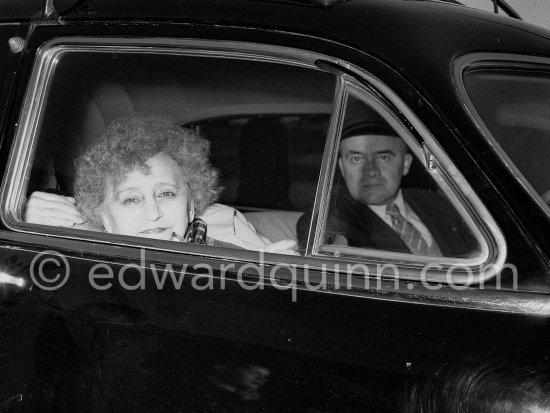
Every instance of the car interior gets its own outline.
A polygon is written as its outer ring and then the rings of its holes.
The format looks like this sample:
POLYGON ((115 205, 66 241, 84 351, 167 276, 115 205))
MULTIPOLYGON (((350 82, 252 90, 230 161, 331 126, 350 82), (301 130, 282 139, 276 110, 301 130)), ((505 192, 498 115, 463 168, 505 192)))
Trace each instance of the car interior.
MULTIPOLYGON (((72 196, 75 176, 74 162, 105 128, 111 120, 136 112, 166 113, 182 126, 196 129, 211 142, 211 163, 219 170, 223 190, 218 201, 241 211, 261 235, 274 242, 286 239, 297 240, 296 225, 301 215, 311 210, 315 197, 336 86, 335 77, 314 67, 280 62, 256 57, 244 58, 194 52, 182 53, 157 53, 129 50, 81 50, 77 48, 59 56, 46 88, 47 92, 36 134, 35 154, 28 175, 27 196, 38 190, 72 196)), ((417 158, 403 182, 404 187, 416 187, 437 191, 438 187, 417 158)), ((378 116, 370 108, 371 116, 378 116)))

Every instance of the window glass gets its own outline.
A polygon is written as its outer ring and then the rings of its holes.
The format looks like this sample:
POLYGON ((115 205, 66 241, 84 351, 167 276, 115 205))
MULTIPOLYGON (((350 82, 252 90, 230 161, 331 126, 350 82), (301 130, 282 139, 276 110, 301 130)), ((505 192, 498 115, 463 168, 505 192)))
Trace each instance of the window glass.
POLYGON ((464 83, 469 96, 476 110, 494 138, 533 188, 546 202, 550 202, 550 164, 548 160, 550 156, 550 73, 542 71, 511 69, 486 69, 467 72, 464 77, 464 83))
POLYGON ((337 159, 323 237, 319 250, 338 254, 367 256, 373 254, 367 250, 381 250, 430 257, 451 257, 458 258, 475 257, 479 255, 480 247, 470 228, 449 199, 445 196, 419 160, 415 156, 402 136, 372 107, 351 94, 348 99, 340 140, 337 159))
MULTIPOLYGON (((80 50, 76 48, 56 55, 51 74, 39 88, 44 95, 32 136, 25 137, 35 148, 24 170, 26 187, 20 190, 22 200, 13 208, 25 211, 20 218, 26 221, 28 201, 34 194, 48 193, 52 196, 76 197, 77 208, 86 221, 83 229, 162 239, 165 229, 178 235, 177 239, 192 242, 190 227, 194 218, 204 217, 208 227, 207 236, 215 241, 212 245, 233 246, 249 249, 262 248, 255 240, 263 240, 264 245, 283 240, 296 240, 296 221, 313 204, 336 83, 333 76, 304 65, 283 64, 259 59, 234 59, 224 56, 156 52, 151 50, 80 50), (177 127, 181 146, 165 146, 154 136, 168 133, 160 125, 155 133, 157 115, 167 119, 177 127), (163 205, 171 205, 187 214, 176 231, 167 217, 163 205), (199 139, 207 139, 210 149, 197 149, 179 129, 199 139), (159 158, 143 154, 156 145, 165 149, 159 158), (140 227, 143 214, 158 219, 157 224, 140 227), (138 116, 147 119, 142 126, 125 123, 127 118, 138 116), (94 173, 104 177, 105 185, 92 182, 94 173), (235 244, 230 236, 240 228, 243 234, 235 244), (119 143, 121 130, 133 136, 119 143), (209 161, 212 167, 200 169, 200 164, 209 161), (181 168, 185 169, 181 186, 179 181, 181 168), (109 125, 123 121, 113 130, 109 125), (103 142, 101 151, 97 149, 98 142, 103 142), (185 174, 198 175, 193 180, 185 174)), ((31 220, 30 222, 77 228, 73 223, 31 220)))

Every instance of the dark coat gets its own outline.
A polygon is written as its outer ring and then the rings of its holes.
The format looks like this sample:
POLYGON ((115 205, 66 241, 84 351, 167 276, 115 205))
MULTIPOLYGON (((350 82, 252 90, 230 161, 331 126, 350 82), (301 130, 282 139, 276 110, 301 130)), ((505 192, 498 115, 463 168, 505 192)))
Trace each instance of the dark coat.
MULTIPOLYGON (((344 235, 350 247, 377 249, 398 252, 410 253, 408 247, 386 222, 379 217, 367 206, 353 199, 345 185, 341 185, 339 192, 329 211, 325 241, 330 244, 336 235, 344 235)), ((470 231, 451 204, 444 198, 436 193, 421 189, 402 189, 404 199, 407 204, 417 215, 431 233, 443 256, 456 257, 466 257, 478 249, 478 244, 470 231)), ((311 214, 306 214, 301 217, 297 227, 300 246, 305 245, 311 214)))

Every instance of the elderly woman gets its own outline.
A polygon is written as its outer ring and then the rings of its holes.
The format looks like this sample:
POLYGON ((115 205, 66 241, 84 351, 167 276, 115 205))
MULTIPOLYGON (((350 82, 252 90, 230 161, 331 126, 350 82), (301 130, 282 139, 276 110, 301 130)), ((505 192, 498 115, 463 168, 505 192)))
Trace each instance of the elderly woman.
POLYGON ((292 241, 287 240, 272 244, 264 237, 260 236, 240 212, 230 207, 214 203, 221 190, 218 184, 218 173, 209 162, 209 142, 191 129, 180 127, 169 118, 161 115, 141 114, 119 119, 109 124, 104 133, 76 162, 75 198, 40 192, 33 193, 28 201, 25 214, 25 222, 98 230, 118 234, 164 240, 171 240, 220 246, 234 246, 248 249, 287 253, 292 253, 292 241))

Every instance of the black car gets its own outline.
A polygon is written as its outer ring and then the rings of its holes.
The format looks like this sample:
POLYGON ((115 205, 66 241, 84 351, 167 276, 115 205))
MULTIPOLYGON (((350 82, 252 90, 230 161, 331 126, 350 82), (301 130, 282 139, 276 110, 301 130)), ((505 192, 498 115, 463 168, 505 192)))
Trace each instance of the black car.
POLYGON ((476 10, 453 1, 357 0, 117 0, 4 0, 0 6, 0 149, 2 167, 0 245, 0 412, 129 412, 301 412, 491 412, 550 411, 550 194, 550 31, 523 22, 503 1, 497 14, 476 10), (253 249, 191 244, 88 229, 26 222, 27 200, 37 191, 60 196, 75 195, 75 162, 112 121, 131 114, 152 112, 168 115, 182 128, 199 133, 210 142, 210 158, 223 186, 218 202, 231 208, 267 246, 253 249), (368 116, 390 127, 406 145, 411 163, 401 188, 429 193, 449 205, 449 213, 440 213, 432 235, 468 240, 466 248, 425 255, 387 248, 337 243, 330 234, 332 212, 342 184, 339 143, 357 116, 368 116), (273 252, 269 244, 294 239, 292 251, 273 252))

